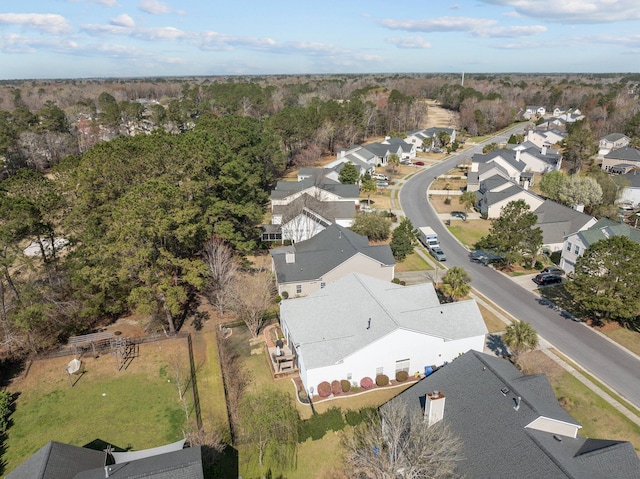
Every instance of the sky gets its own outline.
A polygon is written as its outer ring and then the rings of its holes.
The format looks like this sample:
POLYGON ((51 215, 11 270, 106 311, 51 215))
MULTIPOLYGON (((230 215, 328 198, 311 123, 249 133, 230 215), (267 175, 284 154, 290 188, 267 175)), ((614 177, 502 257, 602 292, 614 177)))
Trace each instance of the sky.
POLYGON ((638 72, 640 68, 640 2, 636 0, 301 0, 37 0, 3 1, 0 10, 0 80, 15 79, 300 74, 346 73, 455 73, 638 72))

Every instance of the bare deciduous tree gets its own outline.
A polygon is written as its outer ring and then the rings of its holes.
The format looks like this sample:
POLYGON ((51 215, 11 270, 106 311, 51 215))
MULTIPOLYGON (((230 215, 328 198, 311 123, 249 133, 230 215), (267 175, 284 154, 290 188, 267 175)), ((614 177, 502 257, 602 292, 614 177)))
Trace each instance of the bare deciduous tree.
POLYGON ((429 427, 421 411, 410 412, 403 401, 396 399, 381 407, 378 415, 372 415, 345 437, 343 442, 346 450, 346 464, 352 473, 351 477, 366 479, 414 479, 427 477, 437 479, 459 477, 456 473, 456 463, 462 460, 461 450, 462 446, 461 440, 452 433, 445 423, 439 422, 429 427))
POLYGON ((232 284, 230 289, 231 293, 231 298, 230 307, 246 325, 253 337, 257 337, 264 324, 266 312, 273 304, 275 293, 275 286, 272 273, 266 269, 260 268, 259 270, 250 273, 237 275, 232 284))
POLYGON ((224 314, 230 293, 231 286, 238 273, 238 265, 231 248, 224 240, 214 236, 204 244, 203 253, 204 260, 209 270, 210 281, 208 295, 212 304, 219 310, 220 314, 224 314))

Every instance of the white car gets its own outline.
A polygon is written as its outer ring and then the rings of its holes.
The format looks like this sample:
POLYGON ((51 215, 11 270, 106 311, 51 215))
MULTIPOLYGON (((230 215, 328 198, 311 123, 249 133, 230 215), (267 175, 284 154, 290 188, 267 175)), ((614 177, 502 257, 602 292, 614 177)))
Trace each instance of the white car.
POLYGON ((374 179, 383 181, 387 181, 390 179, 385 175, 376 173, 371 175, 372 179, 374 179))

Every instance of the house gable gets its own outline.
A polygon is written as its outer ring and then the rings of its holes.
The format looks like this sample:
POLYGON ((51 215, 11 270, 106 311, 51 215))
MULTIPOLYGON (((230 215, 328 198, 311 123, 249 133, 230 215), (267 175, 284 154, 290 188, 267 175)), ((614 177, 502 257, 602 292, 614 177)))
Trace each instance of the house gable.
POLYGON ((457 475, 473 477, 515 477, 575 479, 617 478, 640 478, 640 461, 632 448, 618 446, 607 441, 601 444, 577 435, 580 424, 559 406, 548 380, 542 375, 524 376, 509 361, 475 351, 469 351, 449 364, 400 393, 393 401, 401 401, 411 410, 424 415, 426 395, 435 391, 446 398, 442 419, 463 442, 464 456, 458 464, 457 475), (587 459, 591 449, 601 454, 597 460, 587 459))

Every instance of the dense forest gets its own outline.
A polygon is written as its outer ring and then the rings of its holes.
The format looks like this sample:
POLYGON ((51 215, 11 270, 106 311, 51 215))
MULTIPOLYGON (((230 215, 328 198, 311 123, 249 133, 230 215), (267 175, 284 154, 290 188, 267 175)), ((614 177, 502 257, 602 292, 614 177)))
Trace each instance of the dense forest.
POLYGON ((362 75, 98 80, 0 82, 0 158, 3 178, 0 189, 0 229, 2 276, 0 280, 0 321, 3 348, 8 354, 24 354, 50 347, 67 336, 91 329, 97 323, 135 310, 149 315, 151 327, 171 332, 179 328, 194 295, 206 286, 210 278, 201 257, 203 244, 213 236, 225 241, 240 255, 255 251, 270 189, 288 167, 310 165, 323 155, 334 154, 338 149, 373 138, 421 128, 429 114, 426 100, 433 100, 459 113, 460 125, 440 125, 459 129, 464 136, 489 134, 516 121, 526 105, 579 108, 587 119, 571 131, 565 152, 574 165, 586 163, 594 141, 602 135, 619 131, 631 137, 640 137, 640 107, 637 96, 639 75, 467 75, 462 85, 459 77, 451 75, 362 75), (38 253, 31 257, 22 252, 32 241, 38 253))

